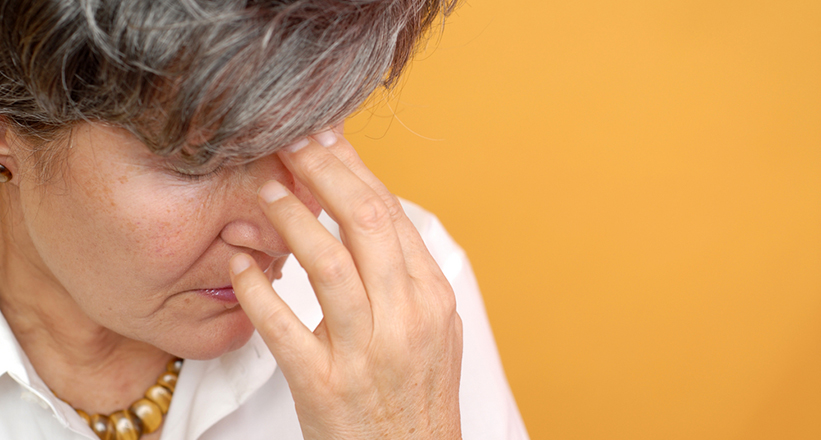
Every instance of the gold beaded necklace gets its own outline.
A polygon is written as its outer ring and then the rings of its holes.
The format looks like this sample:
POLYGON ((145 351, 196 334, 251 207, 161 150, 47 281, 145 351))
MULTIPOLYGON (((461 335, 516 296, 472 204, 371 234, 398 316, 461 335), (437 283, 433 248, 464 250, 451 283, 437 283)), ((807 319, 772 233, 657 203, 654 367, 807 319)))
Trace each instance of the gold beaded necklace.
POLYGON ((103 440, 138 440, 142 435, 154 432, 161 426, 163 419, 169 408, 179 373, 183 362, 179 357, 168 362, 166 369, 159 377, 156 383, 147 390, 143 398, 136 401, 127 409, 114 412, 107 416, 99 414, 89 415, 85 411, 74 408, 77 413, 84 419, 99 438, 103 440))

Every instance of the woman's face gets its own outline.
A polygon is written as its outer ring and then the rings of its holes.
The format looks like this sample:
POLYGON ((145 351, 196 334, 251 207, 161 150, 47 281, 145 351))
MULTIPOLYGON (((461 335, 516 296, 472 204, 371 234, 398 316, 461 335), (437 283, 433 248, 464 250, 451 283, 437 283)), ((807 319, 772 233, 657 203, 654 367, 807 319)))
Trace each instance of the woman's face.
MULTIPOLYGON (((33 275, 47 279, 58 295, 68 296, 91 321, 131 339, 141 340, 176 355, 191 358, 210 358, 244 345, 254 329, 227 289, 214 296, 213 290, 230 286, 227 264, 230 257, 239 251, 251 254, 273 279, 278 274, 289 252, 258 206, 256 189, 267 180, 276 179, 294 192, 317 215, 320 210, 317 203, 286 169, 275 154, 245 165, 226 168, 197 178, 185 177, 168 160, 150 153, 147 148, 126 131, 99 124, 85 124, 77 127, 62 170, 45 182, 38 181, 33 170, 17 174, 21 220, 25 225, 25 239, 32 245, 21 247, 33 275)), ((206 174, 210 169, 185 171, 206 174)), ((26 161, 17 160, 22 170, 26 161)))

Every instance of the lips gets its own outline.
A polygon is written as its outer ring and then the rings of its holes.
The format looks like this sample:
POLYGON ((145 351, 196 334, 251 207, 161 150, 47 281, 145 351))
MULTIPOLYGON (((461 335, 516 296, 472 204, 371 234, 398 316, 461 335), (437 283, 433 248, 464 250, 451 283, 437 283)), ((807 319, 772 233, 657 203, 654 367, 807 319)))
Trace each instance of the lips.
POLYGON ((199 290, 198 292, 215 300, 226 303, 238 303, 234 290, 231 285, 226 287, 203 289, 199 290))
MULTIPOLYGON (((233 287, 229 285, 222 287, 198 289, 197 292, 212 299, 227 304, 225 305, 232 304, 230 308, 239 303, 238 302, 233 287)), ((281 270, 287 258, 288 257, 274 260, 264 271, 270 283, 273 283, 273 281, 282 277, 282 272, 281 270)))

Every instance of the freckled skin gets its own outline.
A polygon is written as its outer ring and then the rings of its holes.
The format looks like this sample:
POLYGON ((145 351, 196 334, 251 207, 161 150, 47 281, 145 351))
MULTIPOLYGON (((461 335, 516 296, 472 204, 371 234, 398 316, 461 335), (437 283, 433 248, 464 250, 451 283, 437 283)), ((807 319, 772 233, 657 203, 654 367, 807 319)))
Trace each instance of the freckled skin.
POLYGON ((215 175, 198 181, 184 179, 176 175, 127 132, 100 125, 87 124, 77 128, 64 174, 44 184, 28 179, 19 183, 23 230, 17 230, 34 245, 25 256, 32 261, 30 270, 54 281, 54 295, 68 295, 87 318, 124 337, 146 342, 167 352, 188 358, 211 358, 243 345, 254 330, 241 308, 226 309, 224 305, 196 293, 196 289, 230 286, 226 263, 234 253, 243 252, 252 255, 262 267, 281 264, 288 253, 286 246, 264 216, 257 203, 256 189, 267 180, 277 179, 293 191, 317 215, 319 206, 303 187, 297 183, 274 154, 244 166, 230 167, 215 175))

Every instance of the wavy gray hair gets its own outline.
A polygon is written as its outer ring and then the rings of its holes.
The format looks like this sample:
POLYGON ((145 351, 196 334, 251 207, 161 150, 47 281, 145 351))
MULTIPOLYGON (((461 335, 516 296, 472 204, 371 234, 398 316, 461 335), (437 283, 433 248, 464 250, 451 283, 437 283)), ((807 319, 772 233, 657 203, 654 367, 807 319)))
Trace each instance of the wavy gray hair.
POLYGON ((57 140, 80 121, 100 121, 127 128, 158 155, 178 155, 193 164, 203 164, 214 156, 246 161, 270 154, 282 145, 336 123, 354 111, 377 87, 393 85, 413 54, 419 40, 439 15, 448 15, 456 0, 0 0, 0 119, 6 119, 8 127, 38 146, 57 140))

